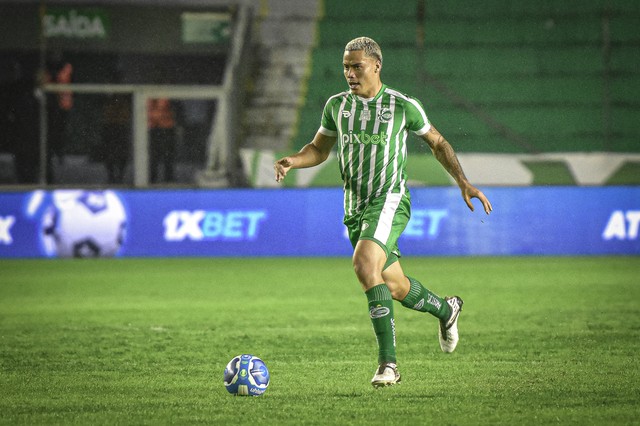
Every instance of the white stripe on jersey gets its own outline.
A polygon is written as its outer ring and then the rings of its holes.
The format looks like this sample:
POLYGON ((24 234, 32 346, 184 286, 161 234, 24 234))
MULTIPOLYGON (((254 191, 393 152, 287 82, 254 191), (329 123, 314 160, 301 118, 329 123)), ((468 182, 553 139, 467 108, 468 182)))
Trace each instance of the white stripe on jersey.
POLYGON ((393 220, 396 211, 404 193, 390 193, 386 195, 385 203, 380 214, 377 227, 373 237, 384 244, 386 244, 392 230, 393 220))
MULTIPOLYGON (((333 137, 338 136, 340 129, 340 121, 337 121, 337 131, 334 131, 326 128, 321 125, 318 130, 318 132, 326 136, 333 137)), ((334 98, 342 96, 345 93, 339 93, 341 94, 337 94, 330 97, 325 104, 325 106, 334 98)), ((343 100, 343 105, 346 100, 346 97, 344 102, 343 100)))
MULTIPOLYGON (((352 102, 348 124, 348 131, 352 132, 353 130, 354 132, 354 124, 356 112, 356 101, 352 102)), ((345 97, 345 101, 346 103, 346 99, 345 97)))
MULTIPOLYGON (((361 205, 362 201, 362 182, 364 178, 364 168, 363 166, 365 150, 366 149, 364 145, 358 145, 359 149, 358 155, 359 161, 357 181, 356 195, 356 208, 361 205)), ((363 106, 363 110, 361 111, 360 122, 360 131, 366 131, 368 120, 366 119, 369 109, 368 102, 362 102, 363 106)), ((375 161, 375 157, 371 157, 374 161, 370 162, 375 165, 375 161)), ((354 105, 356 105, 358 101, 354 101, 354 105)), ((368 195, 371 192, 367 192, 368 195)), ((369 181, 371 180, 369 177, 369 181)))
POLYGON ((431 128, 432 127, 430 123, 427 123, 423 128, 418 130, 414 132, 417 136, 421 136, 427 133, 431 128))
MULTIPOLYGON (((373 134, 378 134, 380 126, 380 117, 379 117, 382 107, 382 100, 385 96, 380 96, 376 102, 376 106, 374 112, 375 118, 373 130, 373 134)), ((376 192, 375 196, 379 196, 381 189, 384 185, 385 177, 385 170, 384 170, 386 162, 388 158, 388 149, 385 143, 385 163, 382 165, 383 169, 381 173, 380 180, 381 178, 380 186, 376 192)), ((377 152, 378 145, 372 145, 371 157, 370 166, 370 174, 375 170, 375 163, 377 152)), ((369 175, 368 192, 369 196, 373 196, 373 176, 369 175)))
POLYGON ((360 130, 366 130, 368 120, 367 119, 367 118, 369 111, 368 103, 364 102, 363 103, 363 111, 361 112, 360 123, 360 130))
MULTIPOLYGON (((344 97, 338 109, 337 113, 337 117, 334 118, 334 119, 336 123, 337 131, 339 135, 343 134, 342 124, 342 120, 339 118, 342 116, 347 99, 348 98, 344 97)), ((341 144, 342 146, 342 140, 338 140, 339 147, 341 144)))
MULTIPOLYGON (((394 173, 393 176, 393 180, 390 186, 390 191, 395 187, 398 176, 398 168, 400 160, 399 155, 399 144, 402 143, 402 157, 403 161, 406 161, 407 155, 407 149, 406 142, 408 134, 406 129, 396 135, 395 158, 393 166, 394 173)), ((389 94, 392 101, 395 101, 395 97, 398 97, 412 104, 417 109, 426 125, 416 133, 421 135, 427 132, 431 126, 424 110, 419 102, 395 90, 386 87, 385 92, 389 94)), ((404 194, 406 191, 406 180, 401 176, 400 186, 401 190, 400 194, 404 194)), ((406 124, 406 110, 403 110, 403 114, 402 121, 399 127, 402 130, 406 124)))
MULTIPOLYGON (((389 161, 391 140, 388 140, 387 140, 384 146, 385 149, 384 154, 384 163, 380 175, 380 185, 376 192, 376 196, 380 196, 387 180, 386 172, 389 161)), ((390 139, 393 132, 395 116, 395 108, 396 100, 394 95, 390 95, 389 100, 389 106, 391 117, 389 121, 387 126, 389 139, 390 139)), ((397 169, 397 164, 395 164, 395 168, 397 169)), ((391 188, 394 187, 392 183, 391 188)))
MULTIPOLYGON (((407 158, 407 146, 406 142, 408 134, 406 130, 402 132, 402 157, 404 162, 406 162, 407 158)), ((400 184, 401 192, 399 193, 404 194, 406 191, 406 181, 403 175, 401 173, 400 175, 401 179, 400 184)), ((397 135, 400 136, 400 134, 397 135)), ((397 144, 396 147, 398 146, 397 144)))
MULTIPOLYGON (((318 131, 323 134, 327 136, 337 136, 341 129, 340 126, 340 121, 334 119, 337 125, 337 132, 326 128, 321 125, 318 131)), ((342 105, 346 102, 346 95, 345 97, 346 92, 341 92, 343 93, 339 93, 332 96, 327 100, 325 104, 325 109, 329 103, 334 99, 338 97, 345 96, 344 97, 341 107, 342 109, 342 105)))
POLYGON ((331 130, 326 128, 321 125, 318 130, 317 132, 318 132, 326 136, 333 137, 337 136, 338 134, 338 132, 331 130))
POLYGON ((376 102, 375 118, 373 130, 373 134, 377 134, 379 133, 380 121, 379 116, 382 106, 382 100, 385 96, 380 96, 376 102))
POLYGON ((364 171, 363 162, 364 164, 365 146, 358 143, 358 167, 356 185, 356 203, 354 207, 356 209, 361 205, 362 197, 362 184, 364 171))
POLYGON ((430 129, 431 125, 427 117, 426 113, 422 107, 419 102, 395 90, 386 87, 385 92, 397 96, 410 103, 417 109, 421 116, 423 120, 426 124, 423 128, 415 132, 416 134, 421 135, 425 133, 430 129))
MULTIPOLYGON (((338 135, 343 135, 342 125, 342 121, 340 118, 342 114, 347 100, 346 95, 342 101, 340 106, 338 110, 338 116, 336 121, 337 127, 338 135)), ((338 159, 340 163, 340 170, 344 172, 342 177, 344 181, 345 176, 344 174, 345 166, 345 161, 344 157, 339 154, 342 150, 343 142, 341 138, 339 138, 338 143, 338 148, 337 153, 338 159)), ((344 187, 346 190, 346 179, 344 187)), ((335 96, 329 99, 332 100, 335 96)), ((340 95, 335 95, 338 96, 340 95)))
MULTIPOLYGON (((345 213, 347 210, 346 199, 348 191, 347 188, 347 183, 345 171, 345 160, 344 156, 340 155, 342 151, 343 147, 343 142, 341 137, 338 137, 338 149, 336 153, 340 165, 340 169, 342 174, 344 195, 344 207, 345 213)), ((342 120, 339 118, 341 117, 347 100, 346 96, 344 96, 340 105, 337 112, 337 117, 333 117, 338 131, 338 136, 342 135, 342 120)), ((330 100, 338 96, 343 95, 341 94, 333 96, 330 100)))
MULTIPOLYGON (((350 171, 349 175, 353 176, 355 171, 354 162, 354 144, 349 143, 349 154, 347 163, 346 168, 347 166, 350 171)), ((356 102, 352 102, 350 112, 348 123, 348 128, 346 133, 354 132, 354 124, 356 112, 356 102)), ((350 188, 348 196, 348 203, 345 207, 348 205, 348 210, 350 214, 355 211, 355 207, 353 199, 353 188, 350 188)), ((346 104, 346 96, 344 101, 346 104)))
MULTIPOLYGON (((393 164, 393 175, 390 187, 389 188, 390 192, 394 188, 398 180, 398 173, 400 158, 399 154, 400 154, 399 150, 400 138, 402 134, 402 140, 406 140, 406 131, 403 130, 396 135, 395 148, 395 152, 393 164)), ((405 115, 403 110, 402 120, 399 128, 403 129, 406 123, 405 115)))
POLYGON ((369 173, 367 189, 367 193, 370 199, 373 193, 373 180, 374 180, 372 175, 375 170, 377 150, 378 145, 371 145, 369 173))

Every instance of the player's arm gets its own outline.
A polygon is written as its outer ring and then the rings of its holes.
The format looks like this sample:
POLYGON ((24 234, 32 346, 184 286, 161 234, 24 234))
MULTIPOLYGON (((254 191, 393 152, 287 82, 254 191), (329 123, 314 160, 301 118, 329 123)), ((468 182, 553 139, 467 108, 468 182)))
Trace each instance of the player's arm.
POLYGON ((442 165, 445 169, 454 179, 460 188, 462 193, 463 198, 468 207, 473 211, 474 209, 471 199, 476 198, 480 200, 483 205, 485 211, 488 215, 492 211, 492 207, 490 202, 482 192, 469 183, 458 160, 453 148, 434 126, 432 126, 425 134, 421 136, 429 146, 435 157, 442 165))
POLYGON ((335 136, 328 136, 318 131, 313 140, 302 148, 298 153, 279 159, 274 165, 276 182, 279 182, 283 180, 289 170, 293 169, 313 167, 325 161, 328 157, 337 139, 335 136))

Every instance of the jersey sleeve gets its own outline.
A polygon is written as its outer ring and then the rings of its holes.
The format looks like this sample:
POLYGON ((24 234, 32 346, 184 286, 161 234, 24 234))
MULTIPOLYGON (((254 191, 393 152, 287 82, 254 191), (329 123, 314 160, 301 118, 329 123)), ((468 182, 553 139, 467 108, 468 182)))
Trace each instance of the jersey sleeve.
POLYGON ((326 136, 337 136, 337 127, 334 119, 332 113, 332 104, 333 99, 329 99, 326 103, 322 114, 321 123, 320 127, 318 131, 326 136))
POLYGON ((406 103, 405 110, 407 125, 407 129, 413 131, 416 135, 421 136, 428 132, 431 126, 423 107, 420 101, 414 98, 408 98, 406 103))

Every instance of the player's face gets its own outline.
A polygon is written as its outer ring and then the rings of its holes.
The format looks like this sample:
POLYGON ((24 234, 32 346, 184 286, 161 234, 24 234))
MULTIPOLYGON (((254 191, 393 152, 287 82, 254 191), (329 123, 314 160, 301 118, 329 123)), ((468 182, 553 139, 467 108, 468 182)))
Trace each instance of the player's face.
POLYGON ((379 71, 380 67, 380 62, 374 58, 369 57, 365 55, 364 51, 345 51, 343 58, 343 69, 345 77, 350 88, 351 93, 366 98, 372 98, 377 94, 381 87, 381 83, 379 71))

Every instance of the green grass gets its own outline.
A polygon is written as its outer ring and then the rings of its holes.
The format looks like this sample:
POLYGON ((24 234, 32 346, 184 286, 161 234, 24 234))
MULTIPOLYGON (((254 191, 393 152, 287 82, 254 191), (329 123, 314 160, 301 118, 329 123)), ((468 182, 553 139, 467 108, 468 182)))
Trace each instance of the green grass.
POLYGON ((352 273, 349 259, 222 259, 0 260, 0 423, 9 424, 329 424, 508 424, 637 424, 640 417, 640 319, 638 315, 640 264, 637 257, 533 258, 408 258, 403 262, 405 270, 442 295, 456 293, 466 300, 460 320, 461 341, 455 354, 441 354, 436 338, 437 321, 432 317, 396 306, 399 364, 404 383, 391 388, 375 390, 368 384, 376 366, 376 345, 363 296, 352 273), (221 384, 224 365, 236 354, 249 352, 265 359, 273 379, 265 395, 257 398, 232 397, 221 384))

